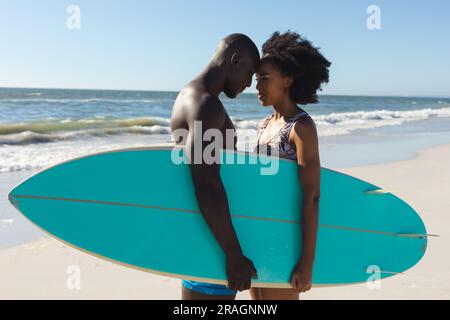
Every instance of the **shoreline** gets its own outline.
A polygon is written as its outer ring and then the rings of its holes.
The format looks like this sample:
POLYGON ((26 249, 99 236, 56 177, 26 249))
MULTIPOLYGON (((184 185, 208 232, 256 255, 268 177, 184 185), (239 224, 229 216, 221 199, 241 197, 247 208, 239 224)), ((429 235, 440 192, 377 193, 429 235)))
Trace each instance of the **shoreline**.
MULTIPOLYGON (((381 290, 370 290, 363 284, 324 288, 314 288, 310 291, 301 295, 302 299, 450 299, 450 259, 446 255, 450 241, 450 217, 446 212, 450 206, 450 200, 447 195, 450 185, 450 168, 447 164, 450 159, 450 144, 446 144, 417 150, 414 158, 374 165, 340 168, 339 171, 362 179, 389 190, 413 207, 425 222, 428 233, 441 235, 436 238, 429 238, 427 253, 417 265, 404 273, 381 281, 381 290)), ((181 280, 164 277, 114 264, 71 248, 52 238, 42 238, 31 242, 0 250, 0 299, 181 299, 181 280), (66 287, 70 277, 69 266, 79 266, 81 273, 81 290, 71 290, 66 287)), ((236 299, 243 300, 249 299, 248 291, 238 293, 236 299)))

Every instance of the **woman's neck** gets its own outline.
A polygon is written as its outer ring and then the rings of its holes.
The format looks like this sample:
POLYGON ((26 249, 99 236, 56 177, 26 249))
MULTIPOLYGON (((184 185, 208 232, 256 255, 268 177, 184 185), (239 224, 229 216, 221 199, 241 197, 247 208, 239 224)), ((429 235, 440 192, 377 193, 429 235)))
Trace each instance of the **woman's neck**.
POLYGON ((276 121, 282 117, 288 118, 298 113, 298 108, 295 102, 292 100, 287 96, 281 101, 280 102, 273 105, 273 109, 275 110, 275 114, 274 116, 276 121))

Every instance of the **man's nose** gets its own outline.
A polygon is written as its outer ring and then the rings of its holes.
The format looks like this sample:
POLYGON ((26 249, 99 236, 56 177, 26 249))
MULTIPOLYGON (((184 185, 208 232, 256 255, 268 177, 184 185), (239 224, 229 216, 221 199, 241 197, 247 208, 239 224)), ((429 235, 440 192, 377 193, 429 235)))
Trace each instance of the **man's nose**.
POLYGON ((252 79, 251 77, 247 83, 247 87, 251 87, 252 83, 252 79))

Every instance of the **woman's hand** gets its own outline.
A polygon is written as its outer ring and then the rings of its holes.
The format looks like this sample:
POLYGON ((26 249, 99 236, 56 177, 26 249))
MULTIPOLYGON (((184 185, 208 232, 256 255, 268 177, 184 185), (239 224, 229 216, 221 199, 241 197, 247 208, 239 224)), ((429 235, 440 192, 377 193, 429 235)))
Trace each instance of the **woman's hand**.
POLYGON ((298 290, 298 292, 305 292, 311 289, 312 283, 312 268, 313 270, 312 264, 308 263, 304 263, 301 259, 296 265, 294 268, 293 272, 292 272, 290 281, 294 289, 298 290))

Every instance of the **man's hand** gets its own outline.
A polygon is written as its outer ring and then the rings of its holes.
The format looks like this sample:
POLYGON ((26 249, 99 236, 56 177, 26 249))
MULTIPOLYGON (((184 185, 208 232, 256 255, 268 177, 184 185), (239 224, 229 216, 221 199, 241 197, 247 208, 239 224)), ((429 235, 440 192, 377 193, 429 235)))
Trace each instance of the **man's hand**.
POLYGON ((251 285, 251 278, 257 278, 257 272, 252 262, 248 258, 241 254, 237 255, 227 255, 226 262, 226 270, 228 282, 226 287, 229 289, 241 291, 250 289, 251 285))
POLYGON ((292 272, 290 281, 292 285, 292 287, 300 292, 305 292, 311 289, 312 285, 312 266, 309 265, 311 264, 302 263, 302 261, 299 261, 294 268, 293 272, 292 272))

